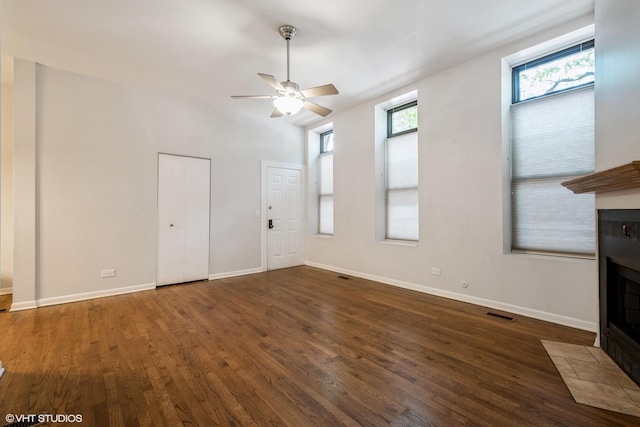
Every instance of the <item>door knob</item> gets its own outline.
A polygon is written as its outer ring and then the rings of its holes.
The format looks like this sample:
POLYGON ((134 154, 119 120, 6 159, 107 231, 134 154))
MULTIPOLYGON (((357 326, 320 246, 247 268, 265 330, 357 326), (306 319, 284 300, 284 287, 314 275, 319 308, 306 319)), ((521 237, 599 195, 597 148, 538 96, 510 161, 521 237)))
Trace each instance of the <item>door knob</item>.
POLYGON ((273 226, 273 221, 274 220, 270 219, 268 221, 268 228, 271 229, 275 226, 273 226))

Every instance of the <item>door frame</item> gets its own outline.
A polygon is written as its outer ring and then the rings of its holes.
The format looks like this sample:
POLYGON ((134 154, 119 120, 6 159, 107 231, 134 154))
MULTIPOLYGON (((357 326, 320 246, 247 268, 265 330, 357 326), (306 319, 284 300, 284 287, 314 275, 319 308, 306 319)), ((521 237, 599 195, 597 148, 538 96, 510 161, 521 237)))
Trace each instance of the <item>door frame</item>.
POLYGON ((306 170, 303 164, 286 163, 261 160, 261 206, 260 210, 261 248, 261 271, 268 271, 268 241, 267 218, 268 214, 267 207, 267 168, 291 169, 300 171, 301 181, 300 181, 301 225, 302 261, 305 261, 304 250, 305 242, 307 202, 306 204, 306 170))

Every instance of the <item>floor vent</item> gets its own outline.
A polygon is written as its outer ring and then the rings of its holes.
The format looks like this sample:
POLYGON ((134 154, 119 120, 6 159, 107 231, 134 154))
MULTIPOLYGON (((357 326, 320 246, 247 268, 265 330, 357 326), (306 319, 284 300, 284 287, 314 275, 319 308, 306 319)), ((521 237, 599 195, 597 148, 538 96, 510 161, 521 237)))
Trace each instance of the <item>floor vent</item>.
POLYGON ((338 278, 345 280, 349 280, 350 278, 346 276, 342 275, 339 275, 338 278))
POLYGON ((491 312, 487 312, 486 315, 495 317, 506 320, 511 321, 515 320, 514 319, 514 318, 509 316, 503 315, 497 313, 491 312))

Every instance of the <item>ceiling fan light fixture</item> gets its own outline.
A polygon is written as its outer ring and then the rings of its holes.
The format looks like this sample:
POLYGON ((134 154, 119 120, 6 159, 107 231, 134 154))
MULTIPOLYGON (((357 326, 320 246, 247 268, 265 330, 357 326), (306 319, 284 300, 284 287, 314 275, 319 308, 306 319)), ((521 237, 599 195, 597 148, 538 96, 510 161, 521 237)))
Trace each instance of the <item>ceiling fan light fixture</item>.
POLYGON ((298 113, 302 107, 304 101, 296 97, 288 96, 280 96, 273 101, 274 106, 282 113, 288 116, 298 113))

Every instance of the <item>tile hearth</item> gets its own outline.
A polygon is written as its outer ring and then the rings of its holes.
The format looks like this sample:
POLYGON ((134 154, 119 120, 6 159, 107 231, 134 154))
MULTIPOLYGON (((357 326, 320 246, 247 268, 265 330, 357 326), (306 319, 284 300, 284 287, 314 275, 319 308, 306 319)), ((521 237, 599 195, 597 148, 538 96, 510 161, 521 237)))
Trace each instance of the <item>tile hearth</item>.
POLYGON ((541 340, 542 344, 553 362, 570 392, 576 402, 587 405, 640 417, 640 389, 610 358, 603 350, 599 348, 541 340))

